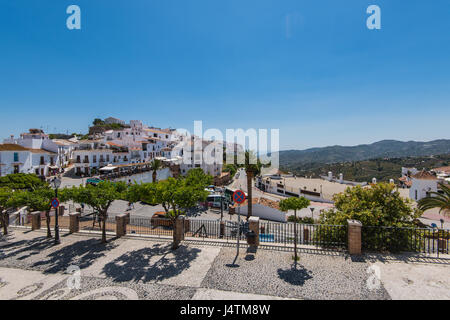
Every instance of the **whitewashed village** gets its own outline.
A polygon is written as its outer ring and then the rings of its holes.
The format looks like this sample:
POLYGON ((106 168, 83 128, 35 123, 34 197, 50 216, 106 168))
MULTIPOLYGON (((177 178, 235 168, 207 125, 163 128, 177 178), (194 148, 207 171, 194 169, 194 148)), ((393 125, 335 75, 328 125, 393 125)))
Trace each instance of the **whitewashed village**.
MULTIPOLYGON (((41 129, 30 129, 16 137, 5 138, 0 146, 0 176, 6 176, 10 174, 34 174, 44 181, 50 181, 56 177, 62 178, 65 185, 74 185, 85 184, 89 181, 109 180, 141 183, 152 182, 151 162, 155 159, 165 165, 157 171, 157 180, 163 180, 172 177, 185 176, 192 168, 201 168, 204 173, 213 177, 213 184, 220 192, 210 189, 211 195, 223 193, 225 186, 230 192, 240 188, 247 191, 245 172, 239 171, 237 175, 231 176, 232 172, 224 170, 223 162, 206 163, 205 159, 195 161, 193 156, 187 160, 183 156, 183 150, 187 145, 194 151, 194 138, 171 128, 164 128, 149 127, 139 120, 132 120, 127 123, 123 120, 108 116, 103 122, 104 126, 115 125, 117 129, 106 129, 101 126, 92 126, 88 135, 81 137, 74 136, 66 139, 52 138, 41 129)), ((376 177, 368 182, 357 182, 345 180, 342 173, 329 172, 320 178, 300 177, 274 168, 268 172, 256 176, 252 183, 256 196, 253 200, 257 204, 252 214, 268 221, 287 222, 292 212, 285 213, 279 210, 278 201, 288 197, 305 197, 312 202, 311 207, 301 210, 300 216, 311 217, 317 220, 323 210, 328 210, 333 207, 333 196, 355 186, 368 187, 377 183, 376 177)), ((449 184, 450 180, 450 167, 439 167, 428 171, 415 168, 402 168, 398 180, 390 179, 402 196, 416 202, 434 192, 440 191, 439 183, 449 184)), ((242 145, 220 141, 220 146, 224 152, 238 153, 245 151, 242 145)), ((219 142, 199 139, 202 150, 219 142)), ((440 220, 436 214, 431 214, 429 220, 421 219, 431 225, 440 220)), ((245 207, 241 214, 246 215, 245 207)), ((227 202, 232 202, 229 196, 227 202)))
POLYGON ((375 178, 366 182, 349 181, 339 172, 330 172, 320 177, 298 176, 267 165, 248 161, 253 153, 236 142, 207 140, 172 129, 148 126, 139 120, 126 121, 111 117, 95 120, 87 135, 51 135, 40 129, 30 129, 16 137, 12 135, 0 143, 0 198, 2 205, 2 235, 0 265, 0 299, 84 299, 91 296, 100 299, 156 299, 146 286, 157 279, 155 290, 170 284, 172 288, 157 298, 194 300, 249 299, 425 299, 448 298, 449 285, 445 280, 437 287, 432 284, 441 281, 447 267, 435 263, 415 265, 415 261, 445 259, 449 256, 449 218, 445 205, 426 202, 446 195, 450 178, 450 167, 424 168, 403 168, 396 179, 381 183, 375 178), (248 291, 236 283, 242 272, 258 272, 261 264, 266 270, 248 291), (80 270, 82 286, 60 290, 69 269, 80 270), (54 270, 43 274, 44 286, 31 293, 21 294, 23 288, 36 285, 31 272, 54 270), (110 247, 104 260, 88 259, 90 253, 110 247), (220 158, 197 157, 193 151, 203 151, 208 148, 220 158), (232 159, 241 154, 246 162, 239 164, 223 162, 230 154, 232 159), (121 284, 113 289, 98 282, 105 277, 121 284), (371 271, 385 275, 369 286, 371 271), (17 282, 18 269, 28 275, 17 282), (155 269, 154 264, 159 259, 166 261, 155 269), (367 260, 362 264, 350 261, 362 258, 367 260), (305 283, 304 268, 310 269, 305 283), (394 263, 384 261, 386 254, 394 263), (410 282, 404 284, 405 273, 410 282))

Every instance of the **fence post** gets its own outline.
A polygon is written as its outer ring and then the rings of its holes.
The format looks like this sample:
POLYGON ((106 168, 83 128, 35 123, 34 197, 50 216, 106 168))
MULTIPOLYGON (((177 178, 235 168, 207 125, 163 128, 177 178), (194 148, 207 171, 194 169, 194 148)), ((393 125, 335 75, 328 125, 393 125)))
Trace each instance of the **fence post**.
POLYGON ((348 226, 348 250, 350 255, 361 255, 361 234, 362 224, 360 221, 354 220, 347 220, 348 226))
POLYGON ((40 211, 36 211, 31 213, 32 223, 32 230, 37 230, 41 228, 41 213, 40 211))
POLYGON ((119 237, 125 236, 126 234, 127 215, 126 214, 123 214, 116 216, 116 236, 119 237))
POLYGON ((220 238, 223 238, 225 234, 225 223, 226 222, 222 221, 220 223, 220 238))
POLYGON ((69 214, 69 232, 71 233, 75 233, 79 231, 79 225, 80 217, 80 213, 76 212, 69 214))
POLYGON ((259 230, 260 232, 259 223, 259 217, 253 216, 252 215, 249 219, 249 230, 254 232, 255 233, 255 237, 254 240, 248 241, 248 243, 251 247, 255 247, 259 246, 259 230))

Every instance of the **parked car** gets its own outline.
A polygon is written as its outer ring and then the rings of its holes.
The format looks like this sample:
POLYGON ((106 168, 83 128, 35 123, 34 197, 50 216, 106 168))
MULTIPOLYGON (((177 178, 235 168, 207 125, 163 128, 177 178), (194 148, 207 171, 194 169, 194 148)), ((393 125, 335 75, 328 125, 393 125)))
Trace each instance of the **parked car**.
POLYGON ((157 212, 152 216, 151 221, 151 226, 155 228, 160 226, 167 227, 172 227, 172 222, 170 218, 168 218, 165 212, 157 212))

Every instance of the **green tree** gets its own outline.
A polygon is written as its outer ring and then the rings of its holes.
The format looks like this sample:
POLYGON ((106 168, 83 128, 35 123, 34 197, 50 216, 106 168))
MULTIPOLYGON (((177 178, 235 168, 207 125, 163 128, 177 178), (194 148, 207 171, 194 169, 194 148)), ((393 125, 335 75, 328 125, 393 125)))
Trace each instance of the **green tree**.
POLYGON ((98 125, 104 125, 105 123, 102 119, 98 118, 95 118, 93 122, 93 125, 97 126, 98 125))
POLYGON ((450 215, 450 186, 440 183, 439 185, 443 193, 435 192, 430 192, 430 195, 418 201, 418 208, 423 211, 434 208, 440 208, 439 212, 445 215, 450 215))
MULTIPOLYGON (((294 197, 284 199, 279 202, 280 211, 287 212, 290 210, 294 210, 294 218, 296 222, 297 220, 297 210, 300 210, 309 206, 310 202, 309 200, 303 197, 298 198, 294 197)), ((294 223, 294 261, 298 261, 297 248, 297 223, 298 222, 294 223)))
POLYGON ((47 238, 51 238, 50 218, 51 202, 55 195, 53 190, 48 187, 41 187, 31 191, 25 190, 16 192, 13 196, 11 200, 15 207, 23 205, 27 205, 31 212, 36 211, 45 212, 47 231, 47 238))
POLYGON ((205 174, 203 170, 200 168, 196 168, 188 171, 187 175, 186 175, 185 179, 184 179, 187 185, 204 189, 206 187, 212 184, 213 182, 213 178, 210 174, 205 174))
POLYGON ((4 187, 9 188, 15 190, 32 190, 49 185, 45 182, 44 182, 34 174, 17 173, 15 174, 10 174, 0 178, 0 187, 4 187))
POLYGON ((346 225, 348 219, 353 219, 358 220, 365 226, 389 226, 402 227, 413 226, 414 220, 420 217, 421 211, 413 208, 411 200, 402 198, 396 189, 395 185, 387 183, 379 183, 367 187, 355 186, 357 187, 347 188, 345 192, 337 194, 333 197, 335 208, 324 212, 321 216, 321 223, 337 225, 346 225))
POLYGON ((247 203, 248 207, 247 221, 252 215, 252 196, 253 182, 253 178, 258 175, 261 171, 262 165, 259 158, 255 154, 252 150, 246 150, 245 153, 245 161, 244 165, 246 174, 247 182, 247 189, 248 199, 247 203))
POLYGON ((141 200, 144 186, 143 184, 133 183, 135 184, 130 185, 124 193, 124 199, 122 200, 128 201, 130 204, 135 203, 141 200))
POLYGON ((181 214, 185 213, 186 209, 195 205, 201 201, 205 201, 208 194, 208 192, 204 190, 204 185, 195 179, 190 180, 186 179, 179 179, 169 178, 166 180, 160 181, 157 183, 143 184, 141 191, 141 197, 145 202, 157 204, 161 204, 166 212, 166 216, 170 219, 173 227, 173 240, 172 249, 178 248, 179 244, 176 240, 175 236, 176 232, 176 220, 181 214))
POLYGON ((161 169, 163 165, 162 161, 158 159, 155 159, 151 162, 150 166, 150 170, 152 170, 152 182, 157 182, 157 171, 161 169))
POLYGON ((70 199, 77 203, 84 203, 95 209, 98 213, 102 223, 102 243, 106 243, 106 220, 108 216, 108 210, 113 201, 126 198, 127 185, 123 182, 118 182, 102 181, 95 186, 89 185, 69 188, 61 190, 60 192, 64 197, 66 199, 70 199))
POLYGON ((234 164, 225 164, 222 171, 225 172, 230 172, 230 176, 233 178, 235 175, 237 171, 237 166, 234 164))

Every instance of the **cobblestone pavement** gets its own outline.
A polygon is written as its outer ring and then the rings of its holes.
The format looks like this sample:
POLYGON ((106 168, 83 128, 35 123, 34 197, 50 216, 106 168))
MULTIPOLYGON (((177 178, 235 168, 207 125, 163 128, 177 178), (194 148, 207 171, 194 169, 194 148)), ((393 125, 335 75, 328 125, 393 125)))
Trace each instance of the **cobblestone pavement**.
MULTIPOLYGON (((189 243, 174 251, 170 250, 170 243, 159 239, 110 238, 108 244, 101 244, 99 238, 94 235, 62 235, 62 244, 55 246, 52 239, 47 239, 44 232, 16 228, 0 240, 0 299, 231 299, 247 300, 258 299, 389 299, 393 296, 402 298, 408 290, 407 284, 399 289, 395 285, 398 278, 388 278, 387 286, 382 282, 372 287, 368 286, 371 277, 370 266, 380 265, 383 272, 400 271, 401 263, 394 266, 389 265, 379 257, 363 258, 356 261, 342 254, 330 252, 300 253, 300 261, 295 266, 291 252, 261 250, 250 252, 244 248, 236 259, 236 248, 189 243)), ((432 298, 447 288, 443 283, 427 281, 427 290, 419 290, 421 284, 418 270, 414 269, 414 264, 409 264, 416 297, 425 298, 419 294, 424 291, 432 298), (440 285, 440 291, 433 290, 440 285)), ((431 264, 425 272, 432 273, 431 264)))

